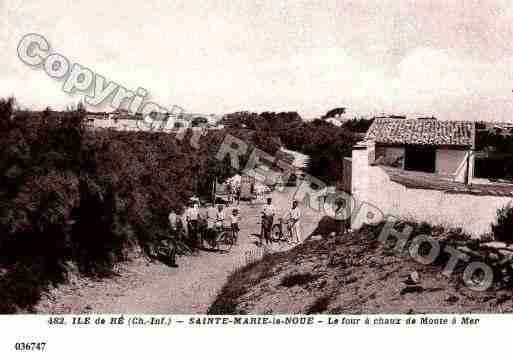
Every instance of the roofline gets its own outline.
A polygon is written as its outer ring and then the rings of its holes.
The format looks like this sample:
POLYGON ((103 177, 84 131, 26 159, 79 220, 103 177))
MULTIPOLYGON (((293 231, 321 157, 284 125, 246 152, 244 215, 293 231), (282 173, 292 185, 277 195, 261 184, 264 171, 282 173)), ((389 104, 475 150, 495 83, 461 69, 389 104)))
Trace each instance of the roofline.
POLYGON ((462 148, 469 149, 473 148, 472 144, 429 144, 407 143, 399 143, 379 142, 375 141, 375 144, 384 147, 394 147, 415 146, 429 147, 446 148, 458 148, 458 149, 462 148))

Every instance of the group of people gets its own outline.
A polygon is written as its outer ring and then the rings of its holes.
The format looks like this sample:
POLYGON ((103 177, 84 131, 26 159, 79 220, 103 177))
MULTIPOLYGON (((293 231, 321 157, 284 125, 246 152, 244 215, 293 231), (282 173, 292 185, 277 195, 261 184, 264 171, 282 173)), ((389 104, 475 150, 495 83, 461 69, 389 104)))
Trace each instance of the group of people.
POLYGON ((200 206, 199 201, 192 201, 181 217, 173 211, 169 214, 169 221, 172 235, 185 237, 188 241, 191 248, 198 249, 203 247, 204 241, 211 240, 215 236, 228 224, 232 231, 236 242, 239 229, 239 213, 238 209, 232 209, 227 216, 224 205, 220 204, 216 207, 212 206, 200 206))
MULTIPOLYGON (((204 242, 214 239, 220 231, 227 227, 233 231, 233 237, 236 244, 239 231, 240 214, 237 208, 227 211, 224 205, 220 204, 216 206, 200 206, 199 201, 192 201, 182 214, 180 215, 173 211, 170 212, 168 218, 172 237, 176 240, 180 240, 188 243, 191 248, 196 251, 204 247, 204 242)), ((276 219, 277 210, 273 204, 271 198, 268 198, 261 211, 261 216, 262 222, 260 240, 260 244, 271 242, 271 231, 276 219)), ((301 213, 297 201, 294 200, 286 216, 288 225, 294 240, 298 243, 302 240, 300 223, 301 213)))
MULTIPOLYGON (((263 207, 261 212, 262 216, 262 224, 261 239, 266 241, 266 243, 271 243, 271 231, 275 220, 276 210, 275 206, 272 203, 272 199, 268 198, 266 203, 263 207)), ((298 201, 294 200, 290 209, 287 214, 288 220, 288 224, 290 227, 291 232, 294 242, 295 240, 298 244, 301 240, 301 229, 300 222, 301 214, 300 210, 298 206, 298 201)))
POLYGON ((235 183, 233 184, 229 183, 227 184, 228 202, 231 204, 237 203, 238 206, 240 204, 241 192, 241 187, 240 183, 235 183))
MULTIPOLYGON (((228 182, 226 185, 227 200, 229 204, 234 204, 239 205, 241 198, 241 182, 228 182)), ((263 200, 263 198, 266 192, 266 188, 261 185, 255 184, 255 182, 251 182, 249 185, 249 191, 250 195, 249 197, 250 203, 253 203, 253 200, 259 201, 263 200)))

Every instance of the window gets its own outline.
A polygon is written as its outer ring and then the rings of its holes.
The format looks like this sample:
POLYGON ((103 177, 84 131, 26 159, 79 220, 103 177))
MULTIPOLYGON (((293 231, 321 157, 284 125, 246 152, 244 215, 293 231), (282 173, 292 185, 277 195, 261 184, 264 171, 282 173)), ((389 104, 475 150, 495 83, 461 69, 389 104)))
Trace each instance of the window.
POLYGON ((404 166, 405 170, 418 171, 431 173, 435 173, 436 159, 436 150, 434 147, 426 146, 405 146, 405 161, 404 166))

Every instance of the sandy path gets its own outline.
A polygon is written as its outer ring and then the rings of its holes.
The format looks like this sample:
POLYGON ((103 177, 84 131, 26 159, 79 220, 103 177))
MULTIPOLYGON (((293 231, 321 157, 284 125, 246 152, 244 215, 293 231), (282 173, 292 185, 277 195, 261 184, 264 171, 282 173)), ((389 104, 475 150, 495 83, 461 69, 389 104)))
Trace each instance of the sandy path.
MULTIPOLYGON (((256 234, 260 232, 259 215, 262 202, 253 204, 240 204, 241 218, 239 240, 239 244, 228 253, 209 252, 203 251, 198 256, 183 256, 178 259, 179 268, 172 268, 159 265, 155 271, 146 273, 137 287, 129 289, 122 294, 112 295, 105 295, 95 299, 88 308, 91 312, 102 313, 188 314, 205 313, 219 291, 232 271, 263 255, 264 248, 256 246, 256 234)), ((308 209, 302 208, 302 228, 303 236, 310 234, 317 224, 320 218, 320 214, 308 209)), ((285 214, 290 205, 293 194, 293 187, 284 192, 272 194, 273 201, 278 210, 279 214, 285 214)), ((269 249, 273 251, 284 250, 289 246, 274 245, 269 249)))

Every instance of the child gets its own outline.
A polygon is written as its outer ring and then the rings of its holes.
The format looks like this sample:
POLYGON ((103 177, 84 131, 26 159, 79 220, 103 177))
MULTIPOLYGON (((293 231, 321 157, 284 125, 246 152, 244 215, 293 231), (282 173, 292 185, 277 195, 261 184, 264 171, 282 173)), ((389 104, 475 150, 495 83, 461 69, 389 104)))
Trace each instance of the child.
POLYGON ((234 243, 235 245, 237 242, 238 232, 240 231, 238 223, 239 223, 239 217, 238 210, 233 208, 232 213, 230 216, 231 228, 233 233, 234 243))

